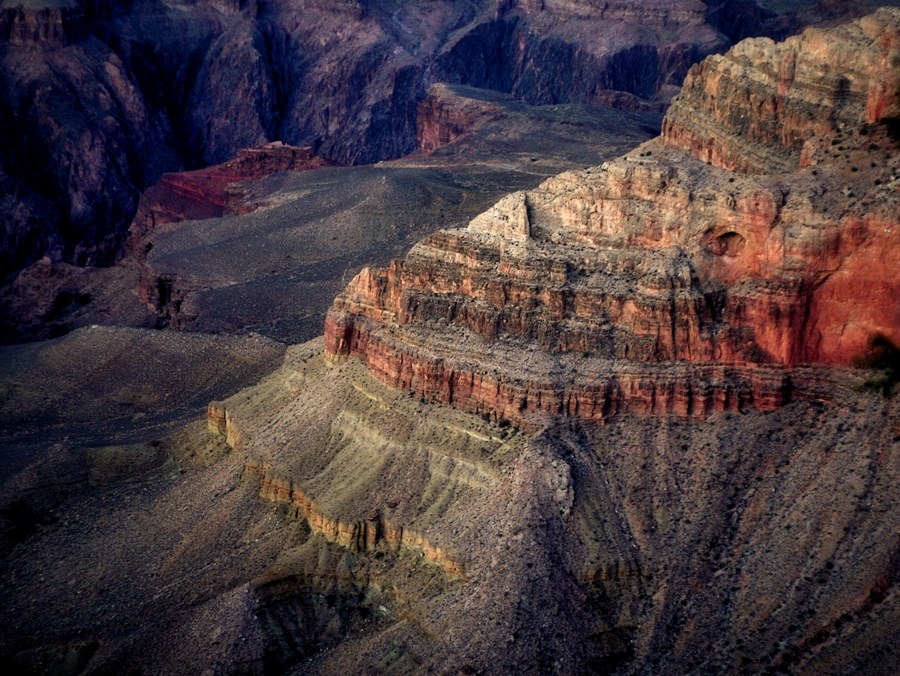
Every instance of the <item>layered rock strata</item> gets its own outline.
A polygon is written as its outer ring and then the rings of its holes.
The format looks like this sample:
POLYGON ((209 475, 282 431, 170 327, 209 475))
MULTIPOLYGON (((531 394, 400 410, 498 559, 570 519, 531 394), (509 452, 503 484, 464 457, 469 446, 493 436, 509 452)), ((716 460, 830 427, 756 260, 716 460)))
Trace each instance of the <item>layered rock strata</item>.
POLYGON ((373 551, 382 542, 395 549, 412 548, 418 550, 430 561, 442 566, 448 575, 464 577, 464 572, 458 563, 449 558, 443 549, 432 545, 423 535, 386 521, 383 514, 377 509, 370 510, 363 519, 353 522, 344 522, 331 518, 322 512, 314 502, 289 480, 272 475, 271 466, 265 463, 246 463, 244 472, 259 481, 261 498, 277 503, 289 504, 293 517, 305 520, 313 531, 326 539, 352 551, 361 552, 373 551))
POLYGON ((219 217, 231 213, 246 213, 253 210, 254 206, 241 204, 241 187, 234 185, 243 180, 260 179, 280 171, 299 172, 334 164, 314 154, 311 148, 300 148, 276 142, 241 150, 236 158, 225 163, 190 172, 165 173, 157 184, 147 190, 142 196, 135 219, 130 228, 130 236, 140 238, 159 224, 219 217))
MULTIPOLYGON (((358 354, 381 381, 451 404, 533 426, 546 414, 603 420, 620 413, 673 413, 690 417, 751 405, 767 411, 797 396, 820 396, 807 389, 824 378, 798 366, 852 366, 877 335, 900 343, 900 290, 897 161, 887 127, 870 123, 876 107, 884 117, 897 107, 892 94, 879 94, 877 107, 851 96, 834 103, 834 128, 809 129, 805 168, 783 174, 784 138, 791 137, 791 124, 779 123, 782 131, 764 139, 773 149, 773 173, 745 175, 700 160, 675 145, 671 131, 689 109, 697 130, 713 124, 715 114, 702 95, 712 84, 687 87, 677 112, 667 117, 668 134, 620 159, 586 171, 561 174, 531 191, 510 195, 461 231, 443 231, 426 239, 385 270, 364 270, 336 300, 326 322, 326 349, 331 359, 358 354)), ((885 10, 833 33, 811 32, 789 43, 805 51, 801 61, 835 54, 852 34, 865 43, 869 62, 891 63, 899 54, 893 40, 900 23, 900 10, 885 10), (812 52, 814 39, 828 46, 812 52)), ((738 56, 755 46, 770 46, 746 81, 762 80, 758 95, 732 104, 745 129, 760 127, 767 111, 746 102, 764 97, 766 64, 778 62, 785 47, 757 42, 734 49, 738 56)), ((799 100, 816 85, 807 77, 784 85, 785 100, 799 100)), ((825 71, 826 59, 817 70, 826 84, 839 75, 825 71)), ((713 72, 706 64, 695 71, 695 80, 713 72)), ((869 89, 881 91, 884 81, 877 80, 869 89)), ((714 135, 709 146, 721 147, 714 135)))
POLYGON ((896 10, 886 8, 867 17, 833 29, 812 28, 777 45, 767 38, 746 39, 724 55, 709 57, 689 71, 681 94, 675 99, 664 124, 663 139, 668 147, 683 149, 700 159, 737 172, 764 174, 792 171, 809 164, 810 143, 864 123, 877 123, 891 112, 896 115, 896 94, 900 79, 900 40, 896 10))
MULTIPOLYGON (((417 110, 417 142, 419 150, 427 153, 450 143, 471 130, 478 122, 495 114, 503 108, 494 101, 456 95, 453 89, 442 83, 438 83, 430 87, 428 97, 419 103, 417 110)), ((497 94, 499 101, 508 102, 513 98, 497 94)))
POLYGON ((99 0, 11 0, 0 7, 0 55, 4 85, 0 99, 0 124, 13 131, 0 140, 0 162, 16 186, 0 185, 0 197, 14 195, 26 207, 11 228, 21 232, 0 242, 0 252, 13 260, 0 268, 0 276, 16 272, 44 255, 78 265, 107 265, 116 258, 143 191, 158 182, 162 173, 220 164, 234 158, 241 149, 279 139, 297 146, 314 146, 318 153, 342 164, 365 164, 406 155, 416 150, 418 105, 436 80, 505 92, 531 104, 583 103, 641 111, 662 111, 678 89, 689 67, 709 54, 723 51, 739 37, 783 33, 753 1, 707 0, 596 2, 592 0, 495 0, 386 3, 382 0, 353 1, 256 2, 252 0, 133 0, 125 4, 99 0), (60 213, 44 214, 44 202, 60 213))
POLYGON ((4 43, 41 49, 54 49, 71 44, 85 32, 84 20, 86 15, 83 8, 78 2, 51 2, 45 4, 24 2, 18 5, 5 2, 0 7, 0 46, 4 43))

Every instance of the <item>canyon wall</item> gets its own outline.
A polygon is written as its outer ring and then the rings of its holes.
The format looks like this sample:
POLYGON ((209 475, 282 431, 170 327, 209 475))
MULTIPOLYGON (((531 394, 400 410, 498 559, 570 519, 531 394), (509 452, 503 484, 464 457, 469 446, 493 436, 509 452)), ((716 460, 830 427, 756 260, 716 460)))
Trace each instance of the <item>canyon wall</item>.
MULTIPOLYGON (((444 231, 426 239, 386 270, 364 270, 336 300, 326 322, 326 349, 332 359, 358 354, 382 381, 446 403, 535 426, 550 414, 603 420, 617 414, 664 412, 696 417, 749 405, 768 410, 794 398, 817 397, 819 376, 797 366, 851 366, 864 356, 875 338, 900 343, 898 253, 900 232, 896 215, 898 170, 894 138, 880 120, 897 107, 890 73, 871 65, 896 61, 900 10, 886 10, 831 32, 812 30, 784 45, 752 40, 695 68, 690 83, 666 118, 664 136, 598 168, 553 177, 534 190, 509 196, 461 231, 444 231), (852 72, 861 95, 818 101, 833 108, 822 125, 803 128, 804 168, 800 169, 797 125, 770 116, 772 108, 752 104, 767 97, 769 65, 793 48, 802 51, 803 73, 817 73, 827 84, 842 76, 829 69, 838 50, 865 55, 852 72), (679 120, 691 120, 691 129, 728 128, 717 119, 720 110, 732 111, 734 147, 773 160, 769 172, 713 161, 728 142, 715 135, 703 141, 713 151, 698 158, 695 144, 678 130, 679 120), (705 95, 723 81, 714 65, 736 61, 756 49, 762 50, 744 77, 749 94, 732 102, 705 95), (740 136, 767 127, 770 135, 740 136)), ((807 75, 782 83, 783 116, 791 121, 791 106, 820 86, 807 75)))
POLYGON ((45 7, 37 6, 5 6, 0 9, 0 42, 49 50, 69 45, 84 33, 84 9, 77 2, 63 3, 58 4, 50 3, 45 7))
POLYGON ((813 28, 778 45, 765 38, 746 40, 724 55, 711 57, 691 69, 665 120, 663 138, 667 146, 686 150, 696 158, 733 171, 765 174, 792 171, 809 164, 807 143, 834 136, 840 131, 900 114, 896 98, 900 77, 896 59, 900 38, 889 12, 880 12, 831 30, 813 28))
MULTIPOLYGON (((683 674, 693 669, 713 673, 839 673, 860 662, 873 671, 892 662, 883 652, 896 635, 897 538, 893 532, 898 503, 891 488, 899 438, 896 402, 852 391, 841 383, 818 381, 818 396, 771 411, 714 412, 708 419, 684 421, 675 416, 617 417, 600 426, 557 418, 535 435, 381 385, 381 374, 353 359, 328 368, 317 342, 292 348, 283 369, 259 385, 210 408, 212 436, 239 429, 233 449, 254 489, 309 525, 313 538, 343 547, 353 561, 385 561, 402 572, 409 555, 420 559, 444 591, 439 597, 382 569, 378 581, 394 579, 393 593, 407 605, 401 624, 383 627, 384 636, 403 636, 404 646, 419 658, 414 673, 435 664, 466 665, 492 673, 519 673, 532 663, 550 673, 683 674), (465 574, 431 565, 443 561, 418 545, 405 547, 387 532, 397 522, 420 532, 465 574)), ((390 645, 374 639, 370 644, 348 641, 307 664, 318 673, 335 673, 374 662, 390 645)), ((534 349, 505 354, 518 365, 535 360, 534 349)), ((792 369, 793 377, 822 375, 821 369, 792 369)), ((289 580, 291 565, 283 562, 273 574, 289 580)))
POLYGON ((250 212, 254 207, 242 203, 242 191, 238 182, 249 179, 260 179, 281 171, 299 172, 331 165, 332 163, 314 154, 311 148, 299 148, 274 141, 259 147, 242 149, 234 159, 225 163, 190 172, 165 173, 157 184, 145 191, 141 197, 134 220, 129 229, 129 235, 136 242, 160 224, 220 217, 227 214, 250 212))

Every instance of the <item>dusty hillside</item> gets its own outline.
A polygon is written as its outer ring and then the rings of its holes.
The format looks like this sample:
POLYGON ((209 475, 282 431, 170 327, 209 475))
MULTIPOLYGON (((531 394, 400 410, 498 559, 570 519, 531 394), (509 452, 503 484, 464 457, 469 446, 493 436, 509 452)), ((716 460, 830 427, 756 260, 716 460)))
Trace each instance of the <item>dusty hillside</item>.
POLYGON ((4 654, 12 663, 41 674, 65 664, 79 666, 66 673, 191 673, 208 668, 223 673, 519 673, 529 666, 538 673, 761 673, 780 668, 796 673, 893 673, 896 620, 898 440, 896 405, 838 384, 830 389, 831 402, 795 402, 776 412, 719 413, 692 423, 670 417, 628 417, 601 427, 561 422, 533 435, 382 386, 357 360, 333 368, 324 361, 321 340, 290 349, 283 367, 255 386, 210 407, 210 420, 154 444, 97 447, 63 440, 49 464, 19 474, 15 481, 61 495, 41 477, 67 478, 68 497, 33 536, 4 559, 4 654), (73 466, 85 475, 73 483, 73 466))

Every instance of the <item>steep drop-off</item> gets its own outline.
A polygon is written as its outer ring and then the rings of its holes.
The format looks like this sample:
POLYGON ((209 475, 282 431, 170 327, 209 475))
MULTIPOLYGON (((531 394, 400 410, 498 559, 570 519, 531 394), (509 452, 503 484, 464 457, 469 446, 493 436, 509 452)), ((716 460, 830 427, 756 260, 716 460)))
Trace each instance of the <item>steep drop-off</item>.
POLYGON ((283 366, 256 385, 211 406, 208 420, 153 443, 103 446, 81 437, 89 427, 73 428, 47 452, 1 479, 2 517, 19 520, 26 505, 35 512, 31 535, 5 556, 0 591, 0 657, 9 667, 41 674, 79 658, 85 674, 122 673, 139 665, 144 673, 190 674, 214 664, 220 673, 445 673, 644 674, 723 673, 890 674, 896 661, 898 478, 898 406, 876 395, 833 386, 828 402, 794 402, 775 412, 714 413, 704 421, 683 421, 671 416, 621 417, 602 427, 559 420, 535 435, 384 386, 356 359, 330 368, 318 340, 289 349, 283 366), (5 500, 24 491, 25 505, 5 500))
MULTIPOLYGON (((897 109, 889 91, 880 118, 870 119, 859 95, 830 103, 832 126, 807 130, 797 163, 781 140, 797 118, 773 116, 769 135, 750 143, 765 105, 716 118, 729 104, 707 97, 717 70, 705 64, 671 118, 724 129, 719 145, 771 146, 773 171, 731 171, 716 152, 697 158, 692 134, 662 137, 595 169, 562 174, 533 189, 511 194, 461 229, 432 234, 391 267, 362 271, 335 302, 321 338, 287 349, 282 367, 233 396, 216 396, 205 417, 172 435, 172 421, 196 411, 195 399, 182 394, 170 414, 162 402, 180 379, 167 354, 197 377, 184 388, 210 392, 268 370, 280 346, 254 337, 205 348, 202 371, 191 368, 184 334, 94 330, 105 349, 91 349, 88 330, 55 342, 50 353, 69 354, 66 388, 56 388, 57 364, 38 345, 3 349, 31 359, 3 374, 1 441, 16 452, 0 466, 0 665, 10 672, 295 674, 521 674, 671 676, 686 674, 894 675, 900 647, 900 408, 866 383, 874 374, 852 363, 878 341, 896 381, 898 250, 896 141, 887 122, 897 109), (73 411, 43 428, 38 413, 62 398, 73 411), (141 397, 105 386, 125 366, 141 397), (154 363, 152 384, 141 375, 146 363, 154 363), (122 349, 139 335, 141 350, 122 349)), ((271 259, 241 257, 240 242, 223 258, 215 245, 246 227, 266 243, 265 217, 289 202, 290 191, 267 193, 274 203, 245 217, 163 225, 149 239, 148 261, 161 266, 196 248, 227 289, 232 261, 268 272, 271 259)), ((743 63, 750 101, 766 101, 772 62, 794 47, 806 59, 811 38, 896 61, 900 12, 884 10, 849 27, 811 34, 782 46, 756 41, 735 50, 725 61, 758 49, 756 60, 743 63)), ((486 115, 465 123, 480 134, 513 108, 504 97, 483 95, 467 103, 451 90, 435 93, 434 153, 387 167, 355 168, 363 197, 407 171, 473 139, 439 132, 461 110, 486 115)), ((301 193, 338 169, 267 178, 301 193)), ((814 78, 802 76, 778 98, 792 111, 814 78)), ((818 71, 829 79, 838 75, 825 48, 818 71)), ((330 238, 346 220, 337 215, 320 235, 330 238)))
POLYGON ((0 295, 0 342, 15 342, 58 336, 81 325, 106 324, 232 333, 254 331, 288 343, 303 342, 321 334, 325 313, 338 293, 365 264, 383 265, 403 254, 419 239, 441 228, 460 227, 509 192, 535 187, 544 179, 567 169, 589 167, 633 148, 659 133, 661 116, 586 105, 529 106, 493 92, 455 86, 435 86, 463 106, 480 105, 483 99, 501 101, 502 105, 450 143, 431 152, 368 167, 321 167, 329 162, 304 150, 276 143, 242 152, 236 160, 201 170, 168 174, 142 196, 137 216, 129 231, 127 255, 111 268, 79 268, 45 258, 26 268, 0 295))

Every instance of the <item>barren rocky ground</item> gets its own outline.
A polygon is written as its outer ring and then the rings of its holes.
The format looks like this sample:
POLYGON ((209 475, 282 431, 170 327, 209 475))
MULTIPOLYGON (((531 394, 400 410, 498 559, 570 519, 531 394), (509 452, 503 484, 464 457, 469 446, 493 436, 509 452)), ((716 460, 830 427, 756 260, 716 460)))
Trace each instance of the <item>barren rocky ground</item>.
MULTIPOLYGON (((111 324, 221 333, 257 332, 283 342, 301 342, 321 334, 325 313, 333 298, 364 265, 385 263, 405 253, 419 238, 442 227, 460 227, 508 192, 536 186, 541 180, 566 169, 587 167, 618 155, 657 134, 662 115, 586 106, 528 106, 500 96, 497 103, 459 137, 430 153, 365 167, 324 168, 299 173, 277 172, 267 178, 241 181, 232 188, 249 214, 160 225, 133 241, 132 252, 112 268, 81 268, 45 260, 28 267, 0 296, 6 341, 52 337, 82 325, 111 324)), ((498 94, 464 87, 457 96, 448 91, 443 98, 478 103, 498 94)))
POLYGON ((630 417, 602 427, 563 423, 534 436, 382 386, 356 361, 329 368, 319 340, 289 349, 283 368, 220 404, 228 424, 198 422, 150 442, 97 447, 71 434, 30 470, 29 503, 43 519, 35 535, 4 557, 3 648, 10 665, 43 673, 342 673, 519 673, 525 664, 538 673, 763 673, 774 668, 804 674, 893 673, 896 618, 896 470, 897 406, 842 386, 831 403, 796 403, 775 413, 723 413, 702 421, 630 417))
POLYGON ((632 110, 665 107, 691 65, 749 35, 786 36, 810 24, 846 19, 872 7, 870 2, 773 2, 764 8, 750 0, 620 1, 607 5, 586 0, 444 0, 424 4, 407 0, 229 0, 225 1, 135 0, 126 4, 101 0, 4 1, 0 6, 0 122, 10 132, 0 137, 0 269, 4 282, 41 256, 76 265, 108 265, 117 260, 142 193, 157 182, 163 172, 197 168, 232 160, 241 149, 277 140, 299 146, 313 146, 318 153, 341 164, 364 164, 405 156, 416 149, 418 107, 435 81, 500 90, 530 104, 601 104, 632 110))

